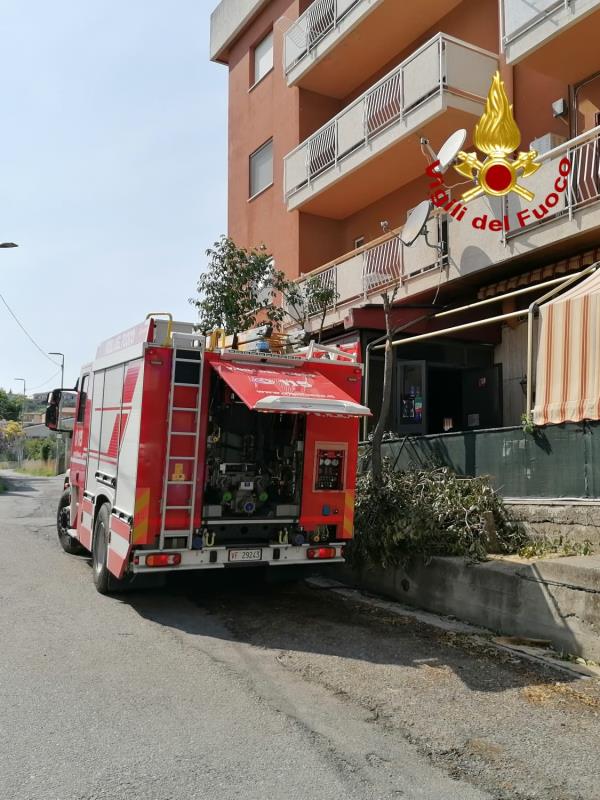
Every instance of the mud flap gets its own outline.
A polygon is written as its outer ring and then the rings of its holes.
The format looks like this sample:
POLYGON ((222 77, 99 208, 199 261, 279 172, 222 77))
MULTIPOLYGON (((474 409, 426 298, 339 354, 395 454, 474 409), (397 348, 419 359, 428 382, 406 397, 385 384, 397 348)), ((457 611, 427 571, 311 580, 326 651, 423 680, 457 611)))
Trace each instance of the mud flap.
POLYGON ((131 526, 122 520, 112 515, 111 514, 110 527, 110 538, 108 546, 107 561, 107 566, 110 573, 117 579, 122 579, 126 571, 129 561, 129 557, 131 546, 130 538, 131 536, 131 526))

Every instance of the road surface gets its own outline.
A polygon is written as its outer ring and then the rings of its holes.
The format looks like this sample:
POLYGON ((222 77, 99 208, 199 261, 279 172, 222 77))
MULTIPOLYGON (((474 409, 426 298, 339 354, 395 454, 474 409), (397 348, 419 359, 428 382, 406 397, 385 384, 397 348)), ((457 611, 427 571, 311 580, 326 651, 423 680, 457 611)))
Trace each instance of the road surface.
POLYGON ((8 800, 320 800, 526 800, 597 800, 600 796, 598 756, 600 695, 596 681, 573 681, 478 644, 468 637, 444 632, 306 585, 268 585, 249 572, 178 579, 162 590, 137 591, 117 598, 99 596, 93 587, 88 558, 64 555, 55 537, 54 514, 62 480, 2 474, 6 490, 0 497, 0 626, 0 798, 8 800))

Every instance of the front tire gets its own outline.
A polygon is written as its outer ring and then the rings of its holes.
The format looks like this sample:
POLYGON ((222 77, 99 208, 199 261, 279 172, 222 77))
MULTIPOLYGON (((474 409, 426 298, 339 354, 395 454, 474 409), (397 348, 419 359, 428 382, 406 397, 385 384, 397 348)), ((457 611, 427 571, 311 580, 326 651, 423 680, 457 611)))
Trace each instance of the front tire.
POLYGON ((70 529, 70 510, 71 494, 69 488, 63 492, 60 499, 57 512, 57 531, 60 544, 65 552, 72 555, 80 555, 86 552, 78 540, 71 536, 68 532, 70 529))

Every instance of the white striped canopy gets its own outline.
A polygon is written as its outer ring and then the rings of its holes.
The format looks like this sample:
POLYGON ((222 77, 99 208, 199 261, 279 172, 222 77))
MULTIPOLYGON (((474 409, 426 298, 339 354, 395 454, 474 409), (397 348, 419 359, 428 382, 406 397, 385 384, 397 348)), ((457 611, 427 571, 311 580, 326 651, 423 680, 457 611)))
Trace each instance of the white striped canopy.
POLYGON ((537 361, 536 392, 534 415, 534 424, 539 425, 600 419, 600 269, 578 285, 540 307, 539 347, 537 361))

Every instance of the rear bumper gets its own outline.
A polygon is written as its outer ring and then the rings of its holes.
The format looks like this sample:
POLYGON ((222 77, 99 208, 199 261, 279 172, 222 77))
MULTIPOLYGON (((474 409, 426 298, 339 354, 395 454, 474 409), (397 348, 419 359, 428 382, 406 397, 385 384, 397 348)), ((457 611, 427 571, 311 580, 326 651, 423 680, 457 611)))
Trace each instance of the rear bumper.
POLYGON ((251 548, 231 547, 214 547, 201 550, 164 550, 159 552, 170 554, 178 553, 181 557, 181 562, 177 566, 157 567, 150 567, 146 565, 145 560, 147 555, 160 551, 138 550, 133 550, 130 570, 135 574, 145 573, 174 572, 184 570, 192 570, 254 567, 259 566, 278 566, 301 565, 312 566, 346 562, 341 552, 345 544, 335 543, 325 546, 336 549, 336 557, 324 559, 311 559, 307 557, 307 552, 311 546, 305 545, 298 547, 290 545, 266 545, 253 548, 262 550, 262 560, 238 563, 229 561, 229 550, 249 549, 251 548))

